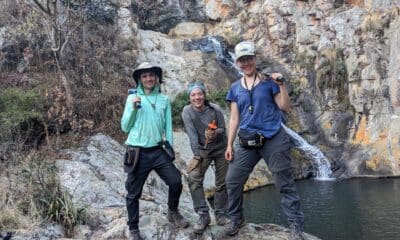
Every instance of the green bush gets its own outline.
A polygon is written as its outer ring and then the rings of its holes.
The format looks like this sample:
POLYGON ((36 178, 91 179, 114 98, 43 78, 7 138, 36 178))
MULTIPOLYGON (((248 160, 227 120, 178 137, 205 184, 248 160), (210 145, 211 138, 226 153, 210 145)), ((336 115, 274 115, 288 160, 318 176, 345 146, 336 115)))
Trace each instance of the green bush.
POLYGON ((189 104, 189 98, 187 92, 185 91, 186 92, 179 93, 176 97, 174 101, 172 103, 172 119, 174 128, 182 128, 183 126, 183 122, 181 116, 182 111, 185 105, 189 104))
POLYGON ((25 147, 31 147, 36 145, 41 137, 44 133, 43 121, 44 103, 43 97, 33 90, 25 91, 14 88, 9 88, 0 91, 0 153, 4 155, 20 150, 25 147))
POLYGON ((207 98, 211 101, 210 102, 218 104, 220 107, 224 109, 228 107, 228 104, 225 99, 226 99, 227 91, 229 90, 224 89, 220 91, 210 91, 207 98))
POLYGON ((40 95, 36 92, 32 90, 28 91, 24 91, 20 89, 14 88, 8 88, 10 89, 0 90, 0 123, 3 128, 9 129, 17 127, 22 123, 28 121, 32 119, 39 119, 43 116, 41 113, 43 109, 43 100, 40 95))

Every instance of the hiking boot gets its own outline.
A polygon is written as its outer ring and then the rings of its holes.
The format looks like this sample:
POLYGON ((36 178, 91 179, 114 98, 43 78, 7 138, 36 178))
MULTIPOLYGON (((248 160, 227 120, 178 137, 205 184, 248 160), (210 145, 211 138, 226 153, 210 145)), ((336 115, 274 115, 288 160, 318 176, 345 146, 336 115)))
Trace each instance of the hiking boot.
POLYGON ((240 228, 241 227, 245 225, 246 223, 244 218, 241 218, 239 222, 235 222, 231 220, 228 223, 226 227, 226 232, 225 230, 226 235, 231 236, 233 236, 237 234, 240 228))
POLYGON ((200 212, 198 221, 193 227, 194 233, 199 234, 203 233, 203 232, 210 223, 211 221, 209 213, 208 212, 206 213, 201 213, 200 212))
POLYGON ((139 229, 131 229, 133 230, 129 230, 129 240, 142 240, 144 239, 140 236, 140 232, 139 229))
POLYGON ((305 240, 305 238, 300 228, 300 227, 297 226, 293 224, 291 224, 290 227, 290 232, 288 240, 305 240))
POLYGON ((169 222, 173 223, 179 227, 182 228, 187 228, 189 226, 189 222, 177 211, 168 210, 167 217, 169 221, 169 222))
POLYGON ((229 219, 223 214, 217 214, 219 215, 215 215, 216 224, 220 226, 222 226, 226 225, 229 221, 229 219))

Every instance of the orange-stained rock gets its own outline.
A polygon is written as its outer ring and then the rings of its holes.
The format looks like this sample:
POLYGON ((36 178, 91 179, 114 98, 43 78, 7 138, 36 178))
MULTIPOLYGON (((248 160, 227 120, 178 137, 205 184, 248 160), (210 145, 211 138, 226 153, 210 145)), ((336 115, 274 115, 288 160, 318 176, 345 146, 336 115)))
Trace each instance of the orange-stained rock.
POLYGON ((355 137, 353 141, 354 144, 368 144, 369 142, 369 137, 367 127, 367 120, 365 115, 363 115, 361 120, 358 126, 358 128, 355 134, 355 137))
POLYGON ((353 6, 364 7, 364 0, 347 0, 345 1, 348 5, 353 6))
POLYGON ((233 5, 232 1, 226 0, 204 0, 205 11, 208 17, 214 20, 220 19, 225 17, 229 15, 232 10, 233 5))

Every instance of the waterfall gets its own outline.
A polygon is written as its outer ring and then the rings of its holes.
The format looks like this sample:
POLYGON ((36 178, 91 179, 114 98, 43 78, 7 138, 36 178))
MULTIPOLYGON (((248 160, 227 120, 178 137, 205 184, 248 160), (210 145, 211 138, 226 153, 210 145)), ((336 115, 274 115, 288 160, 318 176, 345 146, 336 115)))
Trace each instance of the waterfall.
POLYGON ((232 75, 233 78, 236 79, 240 78, 242 75, 239 69, 236 65, 234 59, 233 54, 229 52, 225 46, 224 46, 222 37, 218 36, 207 36, 205 37, 184 41, 184 45, 187 50, 199 50, 206 53, 215 52, 217 60, 222 68, 224 68, 228 74, 232 75))
POLYGON ((311 145, 299 135, 295 132, 289 128, 282 124, 282 126, 290 136, 294 139, 295 143, 295 147, 302 150, 306 155, 307 156, 313 160, 316 165, 317 169, 317 174, 316 179, 319 180, 332 180, 335 178, 331 178, 332 174, 330 162, 329 161, 320 150, 316 147, 311 145))

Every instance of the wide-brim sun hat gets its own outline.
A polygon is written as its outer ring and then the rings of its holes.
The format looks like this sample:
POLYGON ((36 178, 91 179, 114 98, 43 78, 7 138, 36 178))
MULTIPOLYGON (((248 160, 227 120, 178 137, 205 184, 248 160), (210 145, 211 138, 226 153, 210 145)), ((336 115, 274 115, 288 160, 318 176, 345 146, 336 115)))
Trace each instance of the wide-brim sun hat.
POLYGON ((238 43, 235 47, 235 61, 244 56, 255 56, 256 52, 254 43, 250 41, 245 41, 238 43))
POLYGON ((137 85, 138 85, 140 78, 141 73, 145 71, 151 71, 155 73, 158 76, 160 85, 162 82, 162 68, 158 66, 154 65, 151 64, 147 62, 143 62, 134 70, 132 75, 137 85))

